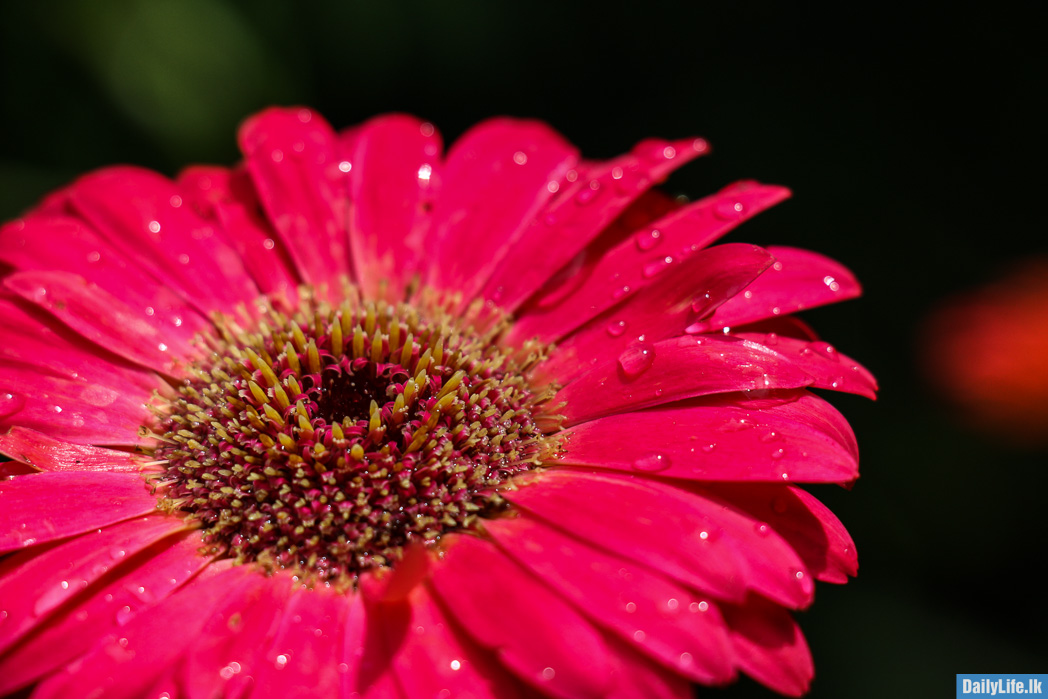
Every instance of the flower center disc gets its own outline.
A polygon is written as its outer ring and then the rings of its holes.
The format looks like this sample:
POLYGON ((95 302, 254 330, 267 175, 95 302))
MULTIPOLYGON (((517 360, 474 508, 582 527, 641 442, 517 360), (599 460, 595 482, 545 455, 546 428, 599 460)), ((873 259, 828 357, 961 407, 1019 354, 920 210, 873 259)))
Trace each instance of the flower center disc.
POLYGON ((533 468, 547 455, 559 420, 546 409, 551 391, 533 392, 525 378, 529 369, 544 356, 544 348, 531 342, 515 349, 499 344, 510 324, 500 312, 476 302, 463 313, 425 293, 415 305, 360 300, 355 288, 347 286, 339 307, 315 299, 304 289, 296 312, 289 314, 262 300, 256 319, 239 323, 222 316, 216 320, 218 334, 202 338, 210 355, 178 389, 178 397, 157 408, 162 429, 154 457, 167 463, 163 479, 164 506, 202 524, 208 542, 241 561, 256 561, 271 569, 295 568, 324 580, 354 579, 361 571, 397 562, 403 546, 413 541, 434 542, 445 532, 472 527, 479 517, 494 517, 507 508, 497 489, 513 474, 533 468))

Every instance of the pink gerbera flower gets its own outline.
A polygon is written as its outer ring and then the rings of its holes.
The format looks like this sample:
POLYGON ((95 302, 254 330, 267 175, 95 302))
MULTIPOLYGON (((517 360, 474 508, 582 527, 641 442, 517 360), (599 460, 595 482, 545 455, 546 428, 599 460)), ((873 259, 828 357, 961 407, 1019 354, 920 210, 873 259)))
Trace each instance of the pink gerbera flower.
POLYGON ((740 222, 789 196, 785 189, 746 181, 686 205, 648 190, 674 169, 707 151, 704 140, 648 141, 608 163, 583 161, 565 140, 541 123, 496 118, 472 129, 445 155, 433 126, 404 115, 384 116, 338 134, 307 109, 271 109, 250 119, 241 130, 242 166, 189 168, 175 182, 145 170, 119 166, 87 175, 0 231, 0 261, 6 266, 0 303, 0 452, 12 458, 0 487, 0 620, 0 694, 33 686, 33 697, 95 696, 688 697, 692 683, 725 684, 742 672, 784 694, 803 694, 813 674, 808 648, 790 613, 811 603, 815 579, 842 583, 857 570, 854 546, 836 517, 796 483, 847 483, 858 477, 855 440, 845 420, 809 387, 874 395, 872 376, 787 314, 860 293, 848 270, 815 253, 734 243, 707 247, 740 222))

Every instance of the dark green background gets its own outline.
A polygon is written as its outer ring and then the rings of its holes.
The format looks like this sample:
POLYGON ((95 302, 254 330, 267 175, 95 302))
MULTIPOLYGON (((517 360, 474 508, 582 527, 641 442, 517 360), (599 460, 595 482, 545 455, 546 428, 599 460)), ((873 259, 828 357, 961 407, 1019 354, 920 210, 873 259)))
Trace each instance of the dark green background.
MULTIPOLYGON (((1048 672, 1048 604, 1044 595, 1046 453, 972 434, 958 426, 918 372, 920 324, 929 311, 948 294, 990 280, 1016 260, 1046 252, 1044 207, 1046 22, 1041 3, 922 4, 920 9, 874 3, 851 7, 780 2, 660 3, 334 2, 279 3, 274 0, 54 0, 1 5, 0 216, 13 217, 48 190, 89 169, 116 162, 140 163, 171 174, 187 163, 235 161, 234 129, 243 117, 270 103, 311 104, 340 128, 389 109, 413 112, 436 123, 449 142, 483 117, 504 113, 545 119, 594 158, 618 154, 642 137, 704 135, 715 153, 672 177, 667 189, 697 197, 743 177, 790 185, 796 198, 748 224, 734 239, 815 248, 850 265, 867 287, 863 300, 807 314, 826 339, 867 364, 880 378, 883 393, 876 404, 848 396, 833 399, 852 421, 863 449, 863 477, 853 491, 817 489, 852 531, 860 551, 861 577, 845 587, 821 586, 813 609, 800 615, 818 666, 812 697, 952 696, 955 672, 1048 672)), ((768 696, 751 681, 708 696, 768 696)))

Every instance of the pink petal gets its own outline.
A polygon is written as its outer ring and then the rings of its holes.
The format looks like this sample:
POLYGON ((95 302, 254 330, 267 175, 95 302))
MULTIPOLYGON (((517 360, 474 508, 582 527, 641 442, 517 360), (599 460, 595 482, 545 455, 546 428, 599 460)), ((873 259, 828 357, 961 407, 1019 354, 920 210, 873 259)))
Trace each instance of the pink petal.
POLYGON ((622 299, 650 285, 657 275, 667 270, 667 257, 676 265, 699 249, 706 247, 742 222, 788 197, 789 191, 781 187, 740 182, 716 194, 672 212, 648 224, 612 249, 590 257, 574 275, 557 286, 544 291, 537 302, 530 304, 515 328, 516 337, 538 337, 545 341, 555 341, 591 318, 605 311, 622 299))
MULTIPOLYGON (((605 633, 606 644, 614 651, 609 655, 612 665, 611 674, 612 688, 607 695, 607 699, 692 699, 694 695, 691 684, 683 675, 671 672, 631 650, 625 643, 605 633)), ((690 666, 693 660, 689 653, 683 653, 677 660, 675 666, 680 672, 690 666)))
POLYGON ((114 385, 94 384, 80 378, 68 379, 38 374, 35 370, 12 365, 0 366, 0 394, 11 409, 0 415, 0 429, 5 429, 15 424, 70 441, 83 444, 136 445, 144 441, 139 432, 141 426, 152 421, 152 414, 145 404, 151 397, 139 390, 119 391, 124 386, 114 385))
POLYGON ((340 682, 338 664, 343 642, 342 629, 349 604, 343 593, 319 586, 313 589, 300 589, 293 591, 287 603, 282 621, 255 674, 255 697, 332 697, 337 693, 340 682))
POLYGON ((133 259, 124 255, 81 220, 75 218, 46 216, 41 215, 14 222, 0 229, 0 260, 19 270, 68 272, 80 276, 133 309, 137 321, 147 323, 163 336, 169 345, 183 345, 207 324, 207 320, 164 284, 160 283, 133 259))
POLYGON ((208 563, 208 559, 197 554, 202 544, 198 533, 166 540, 147 556, 133 557, 120 568, 120 576, 86 593, 76 604, 60 610, 33 634, 4 656, 5 671, 0 677, 0 694, 6 694, 57 670, 85 652, 99 639, 115 632, 138 614, 164 599, 208 563))
POLYGON ((798 626, 787 611, 759 597, 751 596, 743 606, 726 605, 724 609, 725 617, 729 624, 738 667, 759 682, 780 693, 789 696, 800 696, 807 692, 814 673, 812 658, 806 642, 798 626))
POLYGON ((805 574, 797 578, 796 572, 803 572, 803 564, 788 544, 772 532, 760 532, 752 518, 708 496, 686 492, 670 485, 646 479, 554 469, 532 476, 534 486, 503 493, 509 501, 582 539, 636 561, 681 582, 725 600, 742 601, 747 589, 758 591, 791 606, 806 606, 810 601, 814 586, 805 574))
POLYGON ((649 473, 660 477, 707 481, 765 481, 782 483, 784 475, 794 482, 848 482, 858 477, 858 464, 848 445, 824 431, 798 421, 786 410, 777 405, 762 409, 747 406, 690 404, 614 415, 581 424, 561 433, 563 448, 557 462, 634 473, 649 473))
POLYGON ((607 651, 599 633, 567 604, 491 545, 472 536, 453 536, 447 540, 446 554, 430 578, 433 591, 448 613, 481 645, 494 651, 505 667, 550 696, 577 698, 604 696, 608 688, 607 651), (478 571, 484 571, 483 584, 476 584, 478 571))
POLYGON ((531 222, 527 232, 512 249, 488 282, 483 294, 504 308, 514 309, 534 293, 561 268, 567 264, 633 202, 672 171, 707 151, 707 143, 699 138, 673 142, 652 139, 639 143, 630 154, 589 168, 572 183, 558 180, 558 197, 531 222))
POLYGON ((0 628, 0 653, 46 619, 57 608, 73 600, 86 588, 132 555, 161 539, 186 527, 183 519, 156 515, 117 524, 85 534, 39 554, 15 572, 0 579, 0 599, 4 599, 5 619, 0 628))
POLYGON ((558 344, 558 351, 538 370, 544 375, 553 377, 564 383, 601 360, 612 360, 636 342, 654 343, 683 333, 686 328, 737 293, 773 262, 772 256, 761 248, 745 244, 726 244, 697 252, 678 265, 672 265, 641 293, 589 321, 579 330, 558 344))
MULTIPOLYGON (((222 569, 217 574, 198 577, 145 613, 137 615, 124 626, 99 641, 89 653, 67 666, 61 673, 53 675, 37 686, 34 696, 40 699, 56 699, 73 695, 98 696, 130 699, 140 697, 164 675, 183 652, 197 640, 202 629, 214 610, 228 601, 240 601, 259 574, 252 566, 236 566, 222 569)), ((166 687, 169 692, 175 687, 166 687)))
POLYGON ((520 696, 519 681, 507 673, 492 656, 477 647, 453 625, 425 587, 417 587, 412 591, 410 600, 400 608, 399 613, 403 620, 400 624, 381 623, 377 625, 380 634, 384 632, 385 636, 381 641, 395 651, 390 668, 395 675, 406 697, 455 697, 463 699, 512 699, 520 696))
POLYGON ((219 222, 221 236, 227 240, 240 257, 247 271, 263 294, 290 293, 299 283, 288 247, 261 213, 261 205, 246 170, 201 166, 185 169, 178 177, 178 184, 187 203, 206 217, 219 222))
POLYGON ((759 343, 790 359, 793 364, 814 378, 812 386, 858 394, 872 399, 876 398, 877 382, 871 373, 851 358, 839 352, 830 344, 823 342, 810 342, 789 337, 782 337, 775 333, 758 333, 736 332, 732 335, 759 343))
POLYGON ((600 626, 611 629, 636 650, 699 682, 716 684, 733 678, 730 649, 724 622, 716 606, 684 587, 622 558, 592 547, 531 517, 524 516, 513 519, 498 519, 485 522, 485 529, 507 553, 533 572, 536 577, 567 599, 600 626), (693 659, 685 665, 679 664, 682 653, 693 659))
POLYGON ((245 271, 236 252, 217 236, 214 224, 201 218, 183 203, 180 190, 173 182, 151 171, 129 167, 114 167, 89 174, 76 182, 70 190, 70 205, 93 226, 115 248, 162 283, 169 285, 206 314, 214 309, 227 310, 239 303, 252 301, 258 294, 258 290, 245 271))
POLYGON ((34 369, 35 373, 114 386, 125 392, 151 395, 154 390, 164 390, 165 382, 153 373, 132 364, 86 339, 34 305, 0 288, 0 354, 5 364, 34 369))
POLYGON ((813 496, 800 488, 783 486, 740 486, 725 484, 710 487, 716 496, 729 502, 767 524, 787 541, 800 556, 808 570, 819 580, 842 584, 857 574, 858 561, 854 542, 837 517, 813 496))
POLYGON ((388 285, 388 298, 401 298, 405 287, 419 268, 419 254, 430 226, 429 212, 440 190, 443 145, 440 136, 431 125, 409 116, 394 114, 375 118, 360 126, 354 134, 350 188, 353 205, 349 222, 349 230, 358 280, 365 295, 372 298, 379 297, 382 285, 388 285))
POLYGON ((584 373, 557 393, 552 403, 566 402, 560 412, 570 425, 613 413, 625 412, 691 397, 733 391, 793 388, 810 384, 812 379, 780 355, 759 344, 724 336, 703 335, 678 337, 660 342, 639 344, 622 352, 618 360, 601 364, 584 373))
POLYGON ((429 283, 437 288, 460 290, 466 299, 472 298, 506 254, 553 195, 548 183, 560 182, 577 161, 577 151, 558 134, 540 122, 498 118, 481 123, 468 131, 450 149, 443 169, 441 194, 433 210, 431 232, 426 239, 426 254, 430 260, 429 283))
POLYGON ((150 493, 151 488, 140 475, 102 472, 56 472, 24 475, 0 483, 0 553, 82 533, 156 511, 157 499, 150 493))
POLYGON ((344 630, 344 640, 339 671, 341 675, 340 694, 345 699, 409 699, 400 688, 392 662, 394 653, 400 641, 390 645, 389 638, 398 636, 402 639, 407 633, 407 607, 404 603, 384 605, 365 605, 362 594, 356 594, 348 601, 347 620, 344 630))
POLYGON ((157 466, 150 464, 138 455, 129 452, 71 443, 16 425, 5 434, 0 434, 0 453, 28 464, 41 471, 83 471, 142 472, 160 470, 157 466))
POLYGON ((725 327, 735 326, 856 297, 861 294, 861 287, 851 272, 835 261, 813 252, 787 247, 769 247, 768 251, 775 256, 776 262, 741 293, 717 309, 712 316, 697 326, 696 332, 718 331, 725 327))
POLYGON ((166 332, 147 320, 139 310, 130 307, 81 277, 67 272, 17 272, 3 279, 6 288, 52 314, 87 339, 141 366, 173 376, 180 376, 184 371, 185 363, 197 353, 184 335, 166 332))
POLYGON ((301 277, 310 284, 336 286, 343 275, 352 275, 346 228, 349 203, 347 190, 349 161, 339 157, 339 148, 334 131, 322 117, 306 108, 270 108, 250 118, 240 127, 239 140, 249 173, 268 217, 283 239, 301 277))

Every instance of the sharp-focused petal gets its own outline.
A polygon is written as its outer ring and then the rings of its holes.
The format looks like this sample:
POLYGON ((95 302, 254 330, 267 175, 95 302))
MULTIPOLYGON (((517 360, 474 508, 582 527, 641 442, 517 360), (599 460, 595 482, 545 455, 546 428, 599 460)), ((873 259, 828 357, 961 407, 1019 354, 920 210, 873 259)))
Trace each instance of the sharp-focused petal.
MULTIPOLYGON (((37 686, 33 696, 42 699, 57 699, 74 695, 111 697, 115 699, 135 699, 166 675, 171 664, 195 641, 214 610, 229 600, 234 604, 240 601, 247 586, 252 585, 259 574, 249 566, 224 568, 212 566, 217 571, 214 575, 199 576, 154 607, 150 613, 137 615, 122 628, 101 639, 92 650, 37 686), (173 632, 172 623, 177 624, 177 633, 173 632)), ((177 694, 175 687, 164 687, 170 694, 177 694)))
POLYGON ((538 122, 502 118, 487 121, 470 130, 451 147, 444 166, 441 194, 433 209, 432 230, 425 243, 430 263, 427 280, 439 289, 461 291, 468 300, 478 290, 553 195, 549 183, 560 183, 577 161, 577 151, 547 126, 538 122))
POLYGON ((17 572, 0 578, 0 599, 4 600, 4 622, 0 627, 0 654, 39 624, 44 623, 57 608, 74 600, 88 587, 110 571, 126 562, 128 557, 186 526, 182 519, 159 515, 155 515, 120 523, 82 535, 38 555, 19 568, 17 572))
POLYGON ((673 265, 642 293, 628 299, 586 323, 583 327, 559 344, 557 353, 539 369, 542 374, 566 382, 591 366, 601 361, 614 359, 630 346, 640 342, 652 343, 682 334, 689 325, 732 297, 764 270, 774 259, 760 247, 743 244, 726 244, 695 253, 679 265, 673 265))
POLYGON ((247 271, 262 293, 279 295, 291 292, 299 282, 288 246, 264 217, 254 189, 247 173, 243 168, 231 169, 216 167, 197 166, 188 168, 179 175, 178 183, 187 204, 193 207, 203 215, 220 223, 218 231, 229 243, 241 258, 247 271))
POLYGON ((597 624, 611 629, 633 649, 699 682, 716 683, 727 681, 734 676, 725 624, 715 604, 690 590, 622 557, 595 548, 534 518, 525 515, 518 518, 495 520, 485 523, 485 529, 505 551, 532 571, 537 578, 566 598, 597 624), (686 666, 679 663, 682 655, 692 659, 686 666))
POLYGON ((70 206, 84 218, 114 247, 161 282, 169 285, 204 313, 249 302, 257 296, 258 290, 247 274, 236 252, 217 236, 214 225, 198 216, 183 203, 179 188, 170 180, 150 171, 128 167, 115 167, 90 174, 77 181, 70 190, 70 206))
POLYGON ((850 482, 858 476, 858 463, 847 443, 824 431, 799 421, 783 405, 749 406, 718 401, 710 406, 696 402, 640 412, 620 413, 581 424, 563 433, 563 449, 558 455, 558 462, 670 478, 706 481, 760 481, 781 483, 785 479, 798 482, 850 482))
POLYGON ((134 309, 78 275, 65 272, 18 272, 5 277, 4 284, 7 289, 50 313, 87 339, 141 366, 172 376, 180 376, 196 353, 184 335, 166 332, 147 320, 138 309, 134 309))
POLYGON ((803 560, 807 569, 819 580, 836 583, 844 583, 858 572, 858 561, 854 542, 840 521, 816 498, 800 488, 782 485, 770 486, 742 486, 724 484, 710 487, 718 497, 749 513, 769 526, 786 540, 803 560))
POLYGON ((152 420, 152 415, 146 403, 151 397, 138 391, 120 392, 127 386, 96 384, 80 378, 66 379, 43 375, 16 365, 0 366, 0 397, 7 397, 9 411, 0 412, 0 429, 5 429, 16 424, 73 442, 85 444, 136 445, 144 441, 140 433, 141 427, 152 420))
POLYGON ((691 139, 672 142, 653 139, 640 142, 629 155, 581 169, 573 180, 553 182, 548 188, 559 195, 530 224, 526 234, 511 249, 484 289, 484 295, 510 310, 515 309, 599 235, 609 224, 653 185, 663 180, 669 173, 708 151, 708 146, 703 139, 691 139))
POLYGON ((247 167, 266 213, 286 245, 301 277, 307 282, 337 288, 342 276, 351 274, 349 243, 346 228, 348 209, 348 173, 352 164, 341 157, 335 133, 324 119, 311 110, 302 108, 270 108, 250 118, 240 127, 239 142, 247 167))
POLYGON ((512 672, 549 695, 568 698, 602 697, 608 689, 607 651, 599 633, 566 603, 539 583, 531 579, 504 554, 491 545, 471 536, 457 536, 448 543, 446 555, 433 573, 431 584, 436 596, 459 624, 482 646, 494 651, 501 663, 512 672), (476 571, 484 571, 484 582, 477 584, 476 571))
POLYGON ((859 394, 872 399, 876 399, 877 383, 872 374, 854 360, 838 351, 829 343, 818 341, 810 341, 780 336, 775 333, 759 333, 737 332, 732 335, 759 343, 788 358, 792 364, 809 374, 813 379, 812 387, 830 389, 859 394))
POLYGON ((655 343, 639 343, 623 351, 616 361, 606 362, 587 371, 556 393, 554 403, 565 402, 560 412, 570 425, 605 415, 635 410, 691 397, 726 392, 789 388, 809 385, 813 379, 780 355, 759 344, 730 337, 705 335, 679 337, 655 343))
POLYGON ((856 297, 861 294, 861 287, 851 272, 837 262, 813 252, 793 248, 774 246, 767 249, 775 258, 775 263, 741 293, 717 309, 710 318, 697 325, 696 332, 718 331, 725 327, 732 327, 856 297))
POLYGON ((786 610, 754 595, 743 606, 726 605, 724 609, 725 617, 729 624, 738 667, 745 673, 772 689, 788 696, 800 696, 807 692, 814 673, 812 658, 806 642, 796 623, 786 610))
POLYGON ((114 634, 138 614, 145 613, 206 566, 210 560, 198 554, 202 543, 198 534, 189 531, 186 535, 175 535, 149 551, 129 558, 128 562, 119 568, 119 575, 105 584, 86 590, 76 603, 60 610, 4 656, 4 672, 0 674, 0 694, 6 694, 58 670, 90 649, 98 639, 114 634))
POLYGON ((155 511, 156 500, 142 476, 135 474, 96 472, 56 472, 23 475, 0 483, 0 552, 23 548, 81 533, 155 511), (86 492, 92 497, 83 497, 86 492))
POLYGON ((350 189, 353 206, 349 222, 349 231, 357 277, 364 293, 379 298, 384 290, 389 298, 401 298, 405 287, 420 268, 419 252, 424 247, 430 224, 430 212, 440 192, 443 148, 439 133, 430 125, 410 116, 393 114, 375 118, 359 127, 354 133, 351 163, 350 189))
POLYGON ((787 605, 801 607, 809 604, 814 587, 796 553, 774 532, 760 531, 755 520, 718 500, 647 479, 571 471, 553 470, 530 477, 528 486, 504 494, 514 504, 596 546, 615 551, 653 569, 723 600, 741 601, 748 590, 757 591, 787 605))
POLYGON ((538 337, 545 341, 556 341, 591 318, 602 313, 630 295, 640 293, 672 265, 678 264, 695 252, 706 247, 745 220, 788 197, 789 191, 781 187, 742 182, 731 186, 719 193, 674 211, 644 227, 603 255, 593 257, 558 287, 544 290, 545 297, 528 306, 514 330, 517 337, 538 337))
POLYGON ((56 471, 75 472, 80 471, 149 472, 158 470, 156 465, 150 463, 142 457, 129 452, 71 443, 29 429, 15 426, 5 434, 0 434, 0 453, 9 457, 30 465, 41 471, 56 471))

